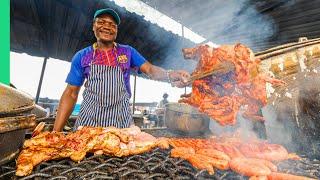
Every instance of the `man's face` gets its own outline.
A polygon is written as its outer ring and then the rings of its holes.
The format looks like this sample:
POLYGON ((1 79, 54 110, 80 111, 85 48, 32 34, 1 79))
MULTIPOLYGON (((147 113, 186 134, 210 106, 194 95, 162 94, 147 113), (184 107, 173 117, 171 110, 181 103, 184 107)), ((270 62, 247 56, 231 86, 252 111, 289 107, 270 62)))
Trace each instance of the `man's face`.
POLYGON ((103 14, 96 18, 93 24, 93 29, 95 36, 96 37, 98 41, 106 42, 106 43, 115 41, 117 34, 117 25, 115 21, 111 15, 105 14, 103 14))

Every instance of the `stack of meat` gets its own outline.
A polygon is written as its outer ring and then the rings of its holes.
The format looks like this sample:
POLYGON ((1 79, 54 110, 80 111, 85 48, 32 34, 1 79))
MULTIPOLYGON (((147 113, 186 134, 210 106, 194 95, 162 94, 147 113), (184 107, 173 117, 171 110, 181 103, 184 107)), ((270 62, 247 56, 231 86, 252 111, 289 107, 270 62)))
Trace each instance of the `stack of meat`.
POLYGON ((214 174, 214 168, 222 170, 226 170, 230 169, 242 175, 249 176, 251 180, 256 179, 275 179, 306 180, 311 178, 302 177, 284 173, 277 172, 277 166, 273 163, 288 159, 300 159, 296 154, 289 154, 283 146, 275 144, 270 144, 266 142, 255 139, 247 140, 250 142, 244 142, 237 136, 222 136, 220 137, 214 137, 207 139, 175 138, 169 139, 169 144, 174 147, 171 151, 171 156, 184 159, 190 162, 195 168, 208 170, 209 174, 214 174))
POLYGON ((184 57, 187 59, 193 59, 199 61, 195 70, 192 74, 192 76, 207 73, 216 69, 223 64, 231 64, 232 68, 228 68, 231 70, 222 73, 196 80, 192 83, 192 93, 186 96, 178 102, 183 102, 199 108, 200 111, 207 114, 222 125, 234 125, 236 122, 236 116, 241 107, 243 110, 243 116, 249 119, 264 121, 259 112, 260 108, 267 104, 266 95, 266 82, 274 84, 283 84, 283 82, 269 77, 258 72, 259 60, 255 59, 252 50, 241 44, 237 44, 235 45, 228 45, 222 46, 216 49, 210 47, 206 45, 201 45, 194 48, 189 48, 183 49, 184 57))
POLYGON ((138 154, 149 151, 156 146, 163 148, 168 148, 169 145, 166 139, 158 139, 149 134, 140 131, 138 127, 135 126, 127 129, 119 129, 112 127, 105 128, 97 127, 85 127, 75 132, 64 135, 63 133, 55 132, 43 132, 32 138, 25 141, 22 152, 20 154, 17 160, 17 165, 16 176, 24 176, 30 174, 35 166, 41 162, 56 159, 69 157, 74 161, 78 162, 85 158, 86 153, 102 154, 121 157, 131 155, 138 154))

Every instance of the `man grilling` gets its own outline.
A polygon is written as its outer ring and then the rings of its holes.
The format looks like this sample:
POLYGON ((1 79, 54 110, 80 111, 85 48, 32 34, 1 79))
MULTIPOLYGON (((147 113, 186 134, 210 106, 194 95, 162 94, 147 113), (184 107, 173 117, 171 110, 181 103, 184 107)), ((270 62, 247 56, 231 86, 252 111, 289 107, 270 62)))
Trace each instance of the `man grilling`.
POLYGON ((182 70, 178 71, 167 71, 151 64, 136 50, 132 46, 119 44, 115 42, 120 22, 120 17, 112 8, 96 10, 93 20, 93 31, 97 40, 94 44, 79 51, 75 54, 72 60, 71 69, 66 80, 68 84, 61 97, 58 112, 55 121, 53 131, 61 131, 70 115, 77 100, 79 91, 85 79, 83 99, 78 117, 75 124, 74 131, 80 126, 103 126, 101 127, 114 126, 120 128, 124 128, 129 127, 133 122, 129 102, 131 96, 130 83, 130 69, 135 68, 144 73, 154 80, 166 80, 174 86, 180 87, 184 87, 190 76, 188 72, 182 70))

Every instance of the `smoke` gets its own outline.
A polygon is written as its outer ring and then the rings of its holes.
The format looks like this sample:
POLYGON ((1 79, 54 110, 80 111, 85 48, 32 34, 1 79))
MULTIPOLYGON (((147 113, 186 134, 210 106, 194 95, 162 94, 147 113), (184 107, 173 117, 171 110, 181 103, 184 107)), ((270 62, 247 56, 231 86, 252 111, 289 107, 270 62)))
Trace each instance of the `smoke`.
POLYGON ((277 29, 274 22, 272 18, 267 16, 260 13, 256 10, 254 5, 249 5, 249 0, 243 0, 241 1, 228 1, 228 2, 232 8, 227 7, 222 11, 224 12, 222 17, 219 17, 223 19, 223 23, 214 27, 214 28, 218 30, 212 32, 208 31, 204 33, 209 34, 213 34, 210 39, 214 42, 221 44, 226 44, 230 43, 232 44, 238 42, 242 43, 250 47, 254 50, 262 50, 258 48, 260 42, 267 43, 269 38, 271 38, 277 29), (224 18, 225 16, 229 16, 229 18, 224 18))
MULTIPOLYGON (((212 0, 208 1, 199 1, 199 3, 195 3, 181 4, 182 7, 175 7, 179 10, 183 10, 185 6, 192 6, 193 11, 189 12, 187 7, 185 11, 179 11, 179 15, 173 16, 173 19, 182 20, 178 22, 207 39, 206 42, 211 41, 216 44, 234 44, 239 42, 244 44, 254 50, 258 50, 263 45, 268 42, 268 39, 272 37, 277 30, 277 28, 272 18, 258 12, 254 4, 250 4, 250 0, 227 0, 223 1, 217 0, 212 0), (198 14, 189 14, 196 11, 198 14)), ((185 61, 182 57, 181 48, 192 47, 197 46, 188 40, 186 39, 182 42, 171 42, 170 44, 166 44, 165 58, 155 62, 156 65, 173 69, 183 69, 190 72, 196 67, 196 62, 192 61, 185 61)), ((154 29, 148 29, 153 34, 160 34, 154 29)), ((158 6, 160 11, 166 7, 159 4, 154 5, 158 6)), ((165 14, 169 10, 163 10, 165 14)), ((170 16, 170 12, 166 15, 170 16)), ((161 42, 159 42, 161 47, 161 42)))
POLYGON ((268 139, 269 141, 273 143, 285 145, 287 148, 292 149, 296 149, 293 144, 292 139, 293 127, 292 120, 293 120, 289 113, 281 112, 277 112, 277 111, 273 106, 269 105, 265 106, 267 107, 262 108, 262 112, 263 116, 265 119, 265 123, 268 139), (285 118, 285 123, 278 121, 278 119, 282 119, 280 118, 285 118))

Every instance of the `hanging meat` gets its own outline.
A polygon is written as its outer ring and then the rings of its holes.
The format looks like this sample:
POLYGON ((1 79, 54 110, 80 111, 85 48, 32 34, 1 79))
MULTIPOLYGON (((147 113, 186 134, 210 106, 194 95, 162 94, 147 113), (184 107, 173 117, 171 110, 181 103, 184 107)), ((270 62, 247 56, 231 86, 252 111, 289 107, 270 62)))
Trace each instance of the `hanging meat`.
POLYGON ((270 77, 265 74, 259 72, 259 60, 255 58, 253 52, 247 47, 242 44, 238 44, 234 45, 225 45, 215 49, 206 45, 201 45, 194 48, 189 48, 183 49, 183 54, 186 59, 198 60, 197 66, 191 76, 195 77, 212 72, 217 72, 212 75, 207 76, 193 81, 191 94, 183 96, 184 97, 178 101, 180 102, 187 103, 198 108, 202 112, 207 114, 222 125, 235 125, 237 113, 241 111, 241 113, 245 118, 253 120, 261 121, 265 120, 261 116, 259 112, 262 107, 266 105, 267 101, 266 92, 266 83, 268 82, 274 85, 279 85, 284 84, 284 82, 270 77))

